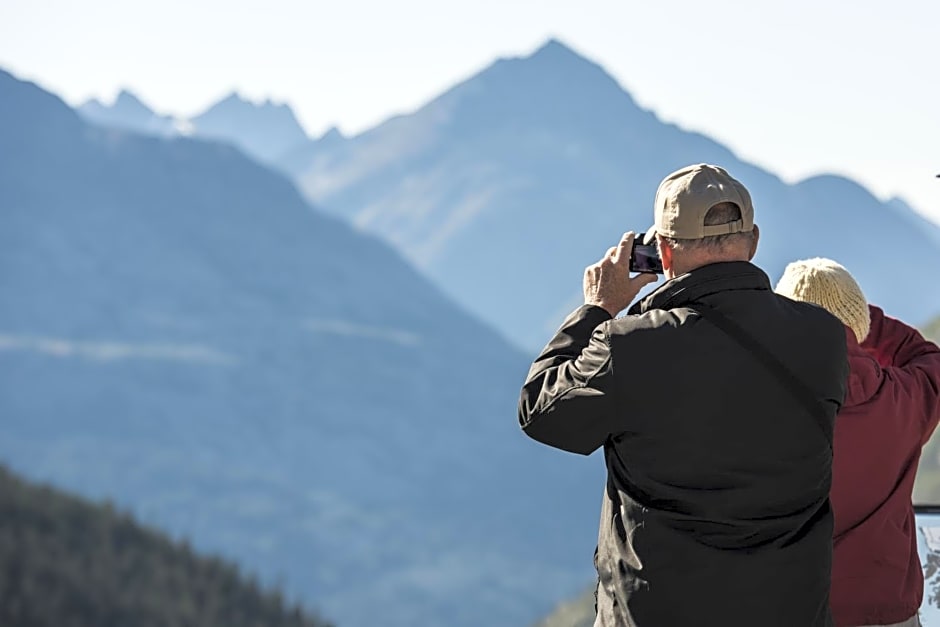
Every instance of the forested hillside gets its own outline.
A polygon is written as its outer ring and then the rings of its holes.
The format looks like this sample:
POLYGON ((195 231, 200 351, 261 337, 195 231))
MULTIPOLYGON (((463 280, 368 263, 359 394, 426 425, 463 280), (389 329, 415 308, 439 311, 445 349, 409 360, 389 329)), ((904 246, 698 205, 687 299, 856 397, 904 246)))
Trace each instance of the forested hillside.
POLYGON ((936 342, 940 342, 940 315, 930 323, 924 327, 924 331, 925 335, 936 342))
POLYGON ((95 505, 48 488, 25 483, 0 465, 0 625, 14 627, 328 627, 327 622, 304 615, 299 609, 288 605, 277 592, 262 591, 254 581, 244 578, 234 565, 218 559, 198 556, 184 543, 173 542, 159 533, 140 527, 134 520, 106 505, 95 505))

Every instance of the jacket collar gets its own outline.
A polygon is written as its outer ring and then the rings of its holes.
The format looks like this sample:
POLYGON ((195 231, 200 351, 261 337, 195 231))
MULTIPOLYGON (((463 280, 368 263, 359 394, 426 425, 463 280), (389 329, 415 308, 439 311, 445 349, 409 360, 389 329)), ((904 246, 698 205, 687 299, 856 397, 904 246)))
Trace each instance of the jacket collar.
POLYGON ((684 306, 697 301, 711 294, 729 290, 771 290, 770 279, 761 269, 749 262, 733 261, 706 265, 668 281, 644 298, 633 305, 629 310, 629 314, 640 314, 655 309, 670 309, 684 306))

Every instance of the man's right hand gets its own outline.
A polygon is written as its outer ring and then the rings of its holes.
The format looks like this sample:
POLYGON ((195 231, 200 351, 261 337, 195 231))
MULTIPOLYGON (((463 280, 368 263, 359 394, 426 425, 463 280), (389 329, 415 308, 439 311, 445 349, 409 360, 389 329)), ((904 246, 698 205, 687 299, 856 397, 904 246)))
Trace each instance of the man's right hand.
POLYGON ((585 304, 602 307, 613 317, 630 305, 644 286, 655 282, 659 279, 656 274, 641 273, 631 277, 629 273, 630 257, 635 236, 633 232, 626 232, 617 246, 610 248, 601 260, 585 269, 583 284, 585 304))

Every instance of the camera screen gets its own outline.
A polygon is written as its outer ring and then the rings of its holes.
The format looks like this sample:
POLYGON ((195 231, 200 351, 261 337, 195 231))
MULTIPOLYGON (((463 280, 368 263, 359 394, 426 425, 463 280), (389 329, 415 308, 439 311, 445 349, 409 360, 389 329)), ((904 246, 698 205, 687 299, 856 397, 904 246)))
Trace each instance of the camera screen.
POLYGON ((656 245, 635 244, 631 257, 631 271, 645 273, 662 273, 663 269, 656 245))

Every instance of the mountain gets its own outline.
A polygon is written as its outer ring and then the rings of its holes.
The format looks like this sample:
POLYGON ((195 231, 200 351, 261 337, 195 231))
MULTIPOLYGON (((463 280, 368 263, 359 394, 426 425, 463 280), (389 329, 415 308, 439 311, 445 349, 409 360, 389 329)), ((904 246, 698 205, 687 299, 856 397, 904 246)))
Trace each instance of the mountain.
POLYGON ((308 137, 289 106, 285 104, 277 104, 267 100, 260 104, 249 102, 236 93, 233 93, 191 120, 193 131, 198 136, 230 142, 249 155, 263 163, 272 163, 291 149, 307 142, 308 137))
POLYGON ((489 328, 457 307, 386 244, 308 206, 288 179, 255 163, 233 147, 191 138, 154 138, 89 125, 55 96, 0 71, 0 294, 0 457, 18 472, 95 499, 110 498, 146 523, 191 540, 198 549, 224 555, 347 627, 374 625, 377 609, 383 625, 525 625, 580 588, 590 575, 603 468, 597 458, 566 457, 523 438, 514 414, 528 359, 489 328))
POLYGON ((0 555, 0 624, 25 627, 100 627, 104 625, 166 626, 171 625, 198 625, 202 627, 329 627, 320 619, 306 616, 297 608, 288 608, 278 594, 260 590, 254 582, 245 580, 235 566, 223 560, 196 555, 184 543, 174 543, 160 533, 140 527, 131 517, 118 513, 110 506, 93 504, 49 488, 36 486, 21 480, 0 465, 0 555))
POLYGON ((541 347, 564 316, 579 303, 583 268, 596 260, 627 230, 647 229, 652 221, 652 201, 658 183, 667 173, 690 163, 709 162, 723 165, 751 189, 762 234, 757 261, 776 281, 788 261, 809 256, 831 256, 847 266, 858 278, 868 296, 894 314, 920 324, 940 309, 940 295, 933 270, 940 267, 940 244, 909 208, 879 201, 860 185, 842 177, 822 175, 789 186, 772 174, 742 160, 716 141, 664 122, 637 105, 633 98, 600 67, 554 39, 528 57, 502 59, 412 113, 394 118, 358 136, 319 151, 305 163, 281 164, 311 201, 392 243, 457 301, 530 351, 541 347))
POLYGON ((86 120, 103 127, 133 131, 139 134, 162 137, 188 135, 232 144, 254 159, 264 164, 282 160, 286 168, 295 158, 306 164, 321 146, 330 146, 342 136, 337 129, 332 129, 319 139, 309 138, 289 106, 268 100, 256 105, 233 92, 192 119, 158 115, 128 90, 122 90, 113 104, 109 106, 94 98, 78 107, 78 111, 86 120))
POLYGON ((912 208, 907 202, 900 198, 894 197, 886 203, 897 212, 900 216, 908 221, 914 228, 922 230, 936 245, 940 246, 940 225, 929 220, 912 208))
POLYGON ((338 128, 332 127, 319 138, 314 139, 310 138, 294 146, 275 159, 271 164, 278 169, 292 177, 302 174, 322 154, 328 155, 332 151, 338 149, 347 139, 338 128))
POLYGON ((90 100, 79 106, 78 111, 89 121, 96 124, 150 135, 163 136, 173 136, 179 133, 179 122, 172 117, 157 114, 132 93, 123 89, 111 105, 106 105, 96 99, 90 100))

